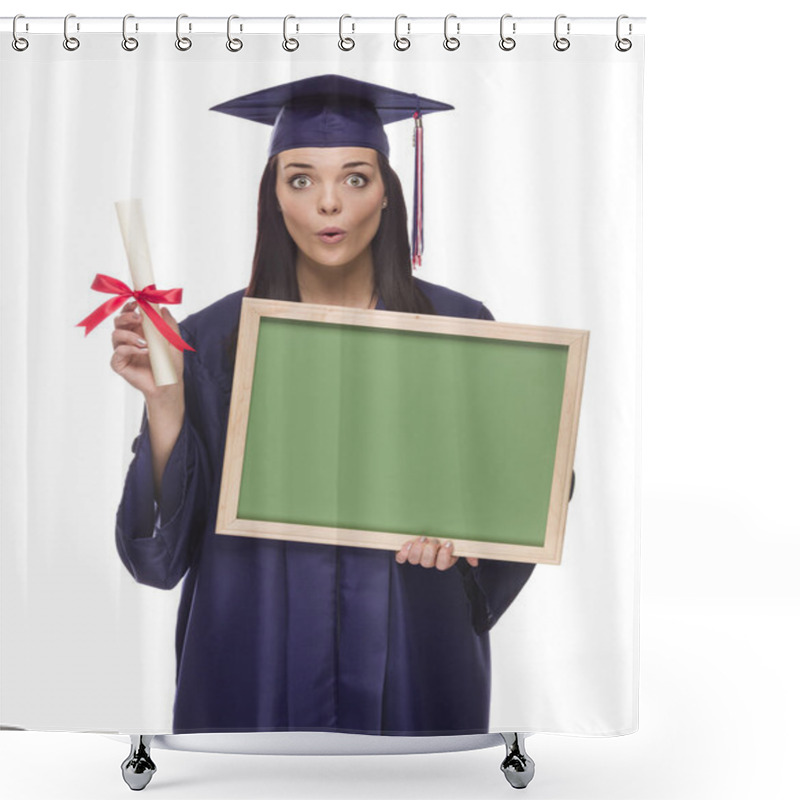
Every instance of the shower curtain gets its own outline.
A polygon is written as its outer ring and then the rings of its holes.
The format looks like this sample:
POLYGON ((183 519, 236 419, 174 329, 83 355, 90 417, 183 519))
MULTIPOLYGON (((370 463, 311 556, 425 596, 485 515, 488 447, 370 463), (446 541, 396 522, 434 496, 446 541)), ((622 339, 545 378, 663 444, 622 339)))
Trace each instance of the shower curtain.
MULTIPOLYGON (((1 245, 2 579, 2 725, 37 730, 171 733, 181 645, 181 585, 166 590, 138 582, 122 563, 115 540, 116 514, 142 422, 143 397, 110 369, 112 319, 86 335, 76 324, 108 298, 90 289, 97 273, 131 283, 114 202, 140 198, 158 289, 182 288, 182 304, 169 306, 179 321, 248 285, 256 237, 259 184, 267 157, 271 127, 209 111, 229 99, 315 76, 336 75, 434 99, 454 108, 424 117, 424 156, 411 118, 386 125, 391 165, 400 177, 409 213, 409 237, 422 224, 415 278, 475 298, 499 321, 591 332, 562 559, 560 565, 538 565, 485 634, 491 654, 488 730, 603 735, 629 733, 637 728, 639 400, 643 36, 621 47, 612 22, 582 34, 579 20, 556 41, 551 24, 519 21, 502 48, 497 33, 453 21, 449 49, 440 34, 410 35, 411 47, 396 46, 390 19, 379 32, 339 36, 331 19, 326 32, 307 35, 290 24, 288 45, 279 23, 258 36, 234 29, 244 45, 226 47, 225 23, 217 20, 216 31, 185 33, 192 46, 177 48, 175 32, 139 31, 137 47, 122 48, 120 33, 75 33, 80 47, 68 49, 61 34, 29 33, 23 50, 2 39, 1 245), (414 215, 415 173, 422 170, 424 206, 414 215)), ((443 670, 458 683, 459 662, 443 670)), ((460 574, 476 569, 461 559, 460 574)))

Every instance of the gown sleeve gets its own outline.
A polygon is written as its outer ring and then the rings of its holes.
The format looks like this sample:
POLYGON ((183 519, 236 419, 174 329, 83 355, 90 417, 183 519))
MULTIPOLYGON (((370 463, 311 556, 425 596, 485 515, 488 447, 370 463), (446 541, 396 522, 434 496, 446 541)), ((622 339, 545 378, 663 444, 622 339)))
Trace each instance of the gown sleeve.
POLYGON ((127 474, 116 520, 116 545, 121 560, 137 582, 158 588, 171 589, 180 581, 192 562, 195 550, 202 536, 208 514, 206 499, 210 494, 210 472, 206 449, 195 422, 198 417, 198 373, 202 371, 194 353, 184 361, 184 379, 186 406, 184 421, 162 477, 160 502, 156 500, 149 427, 145 411, 141 430, 133 445, 134 457, 127 474))
POLYGON ((457 566, 462 575, 464 585, 470 604, 473 627, 476 633, 481 634, 492 628, 522 589, 534 569, 535 564, 498 561, 485 559, 480 561, 478 566, 473 568, 463 559, 459 559, 457 566))

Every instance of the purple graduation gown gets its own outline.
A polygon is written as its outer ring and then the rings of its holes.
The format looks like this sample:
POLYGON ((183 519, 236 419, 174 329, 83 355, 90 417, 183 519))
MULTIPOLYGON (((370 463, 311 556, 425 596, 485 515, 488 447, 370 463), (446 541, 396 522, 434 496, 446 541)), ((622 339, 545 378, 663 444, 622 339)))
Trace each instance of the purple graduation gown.
MULTIPOLYGON (((521 589, 534 568, 530 565, 484 560, 474 569, 462 559, 446 572, 395 562, 394 552, 215 535, 215 524, 232 381, 227 343, 238 320, 243 292, 237 292, 186 318, 180 333, 196 350, 185 357, 186 418, 163 476, 161 503, 155 501, 150 442, 146 419, 136 440, 117 517, 116 542, 120 557, 137 582, 169 590, 183 580, 176 632, 177 667, 173 732, 316 730, 405 735, 484 733, 488 728, 490 692, 490 653, 488 632, 521 589)), ((417 281, 440 315, 493 319, 483 304, 443 287, 417 281)))

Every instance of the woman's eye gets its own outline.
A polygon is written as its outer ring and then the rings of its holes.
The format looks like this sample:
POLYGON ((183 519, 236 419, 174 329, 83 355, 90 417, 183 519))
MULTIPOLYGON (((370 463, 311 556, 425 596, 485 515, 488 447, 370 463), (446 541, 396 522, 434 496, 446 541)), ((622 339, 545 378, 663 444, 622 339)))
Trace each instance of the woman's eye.
POLYGON ((297 189, 301 189, 305 188, 310 184, 310 180, 307 176, 303 175, 299 175, 290 179, 289 183, 293 188, 297 189))
POLYGON ((367 185, 367 180, 365 176, 358 174, 354 174, 347 177, 346 182, 349 185, 354 187, 359 188, 363 187, 367 185))

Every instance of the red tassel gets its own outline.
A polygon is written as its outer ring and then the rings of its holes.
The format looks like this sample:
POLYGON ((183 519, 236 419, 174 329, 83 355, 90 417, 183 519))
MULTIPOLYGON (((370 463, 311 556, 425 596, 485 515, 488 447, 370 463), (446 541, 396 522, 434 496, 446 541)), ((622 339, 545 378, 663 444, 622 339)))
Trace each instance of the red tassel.
POLYGON ((413 116, 415 123, 415 135, 414 139, 415 153, 415 171, 412 231, 412 262, 414 270, 421 265, 424 245, 423 228, 423 135, 422 118, 420 112, 415 112, 413 116))

